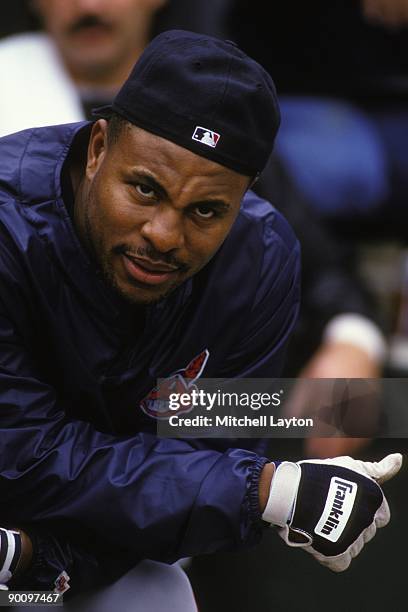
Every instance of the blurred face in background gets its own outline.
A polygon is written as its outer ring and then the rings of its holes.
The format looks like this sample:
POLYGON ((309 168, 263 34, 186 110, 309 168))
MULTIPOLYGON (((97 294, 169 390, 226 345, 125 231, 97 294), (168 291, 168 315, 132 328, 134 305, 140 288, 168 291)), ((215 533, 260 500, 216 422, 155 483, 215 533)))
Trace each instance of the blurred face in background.
POLYGON ((156 13, 166 0, 34 0, 34 6, 41 18, 45 29, 53 38, 72 77, 79 81, 95 81, 117 75, 118 85, 125 79, 133 64, 148 42, 153 19, 156 13))

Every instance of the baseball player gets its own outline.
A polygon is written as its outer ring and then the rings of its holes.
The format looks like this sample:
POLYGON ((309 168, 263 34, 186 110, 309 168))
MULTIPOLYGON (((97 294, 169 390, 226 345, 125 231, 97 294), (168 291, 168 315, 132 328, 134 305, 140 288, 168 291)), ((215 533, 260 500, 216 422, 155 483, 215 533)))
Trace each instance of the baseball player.
POLYGON ((271 76, 232 43, 184 31, 168 31, 155 38, 141 56, 110 107, 99 109, 97 121, 30 129, 0 140, 0 284, 0 450, 1 535, 0 542, 0 581, 8 587, 53 590, 73 595, 87 588, 111 582, 146 558, 169 564, 185 556, 252 545, 269 525, 275 525, 288 544, 303 547, 322 563, 340 572, 389 519, 389 509, 380 485, 400 469, 401 455, 390 455, 377 465, 346 458, 295 463, 269 460, 259 442, 157 438, 156 425, 162 409, 155 390, 158 378, 189 375, 215 377, 277 377, 282 367, 286 343, 295 322, 299 304, 299 252, 297 240, 281 214, 249 190, 270 155, 280 118, 271 76))

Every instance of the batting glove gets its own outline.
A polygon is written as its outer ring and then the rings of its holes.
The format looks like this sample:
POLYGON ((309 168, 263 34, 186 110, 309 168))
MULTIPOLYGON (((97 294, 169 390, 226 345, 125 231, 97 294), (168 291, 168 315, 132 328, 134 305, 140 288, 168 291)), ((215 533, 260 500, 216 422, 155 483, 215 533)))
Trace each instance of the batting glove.
POLYGON ((363 462, 346 456, 323 460, 306 460, 295 463, 289 462, 275 463, 276 468, 271 484, 269 498, 262 516, 263 520, 278 526, 279 534, 289 546, 300 547, 314 556, 321 563, 337 573, 346 570, 354 557, 358 555, 366 543, 374 537, 377 529, 386 525, 390 519, 390 513, 387 501, 379 485, 393 477, 399 470, 402 464, 402 455, 398 453, 389 455, 379 462, 363 462))

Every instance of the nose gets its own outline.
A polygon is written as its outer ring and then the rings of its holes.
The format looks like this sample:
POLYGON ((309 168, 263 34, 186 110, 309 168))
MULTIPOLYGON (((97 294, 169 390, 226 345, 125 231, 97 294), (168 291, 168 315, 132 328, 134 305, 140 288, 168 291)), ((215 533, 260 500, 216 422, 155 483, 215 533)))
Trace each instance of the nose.
POLYGON ((159 207, 153 210, 151 217, 142 225, 141 234, 152 246, 157 252, 166 253, 179 249, 184 246, 184 239, 183 220, 180 212, 169 207, 159 207))

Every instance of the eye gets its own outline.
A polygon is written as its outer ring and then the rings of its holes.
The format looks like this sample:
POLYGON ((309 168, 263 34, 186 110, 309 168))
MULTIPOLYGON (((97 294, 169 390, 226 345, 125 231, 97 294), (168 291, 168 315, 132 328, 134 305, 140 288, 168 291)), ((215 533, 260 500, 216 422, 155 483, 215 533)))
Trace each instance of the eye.
POLYGON ((135 185, 135 187, 136 191, 145 198, 149 199, 153 199, 156 197, 156 193, 154 189, 148 185, 143 183, 139 183, 135 185))
POLYGON ((202 219, 207 220, 211 219, 217 216, 217 212, 214 208, 209 205, 203 204, 204 205, 199 205, 195 207, 195 212, 198 217, 202 219))

